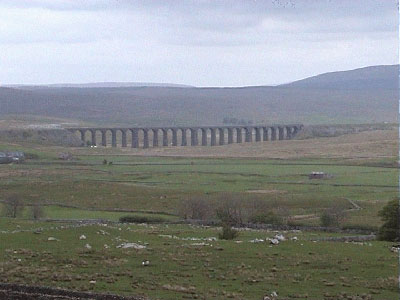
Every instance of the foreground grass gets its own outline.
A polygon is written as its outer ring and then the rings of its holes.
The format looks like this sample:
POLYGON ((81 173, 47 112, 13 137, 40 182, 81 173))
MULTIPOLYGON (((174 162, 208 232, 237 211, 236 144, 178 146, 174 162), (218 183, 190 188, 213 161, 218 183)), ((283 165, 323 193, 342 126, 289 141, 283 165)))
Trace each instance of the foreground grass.
POLYGON ((389 251, 390 244, 383 242, 349 243, 310 241, 325 235, 317 233, 303 233, 299 232, 283 233, 289 238, 297 235, 298 241, 285 241, 276 246, 271 246, 267 243, 250 243, 251 239, 271 237, 276 233, 265 231, 242 231, 236 241, 207 240, 218 235, 217 229, 180 225, 113 225, 103 226, 95 225, 73 228, 60 224, 36 223, 1 218, 0 227, 7 230, 0 233, 0 265, 3 281, 56 286, 76 289, 123 294, 143 294, 155 299, 184 299, 191 298, 214 299, 259 299, 275 290, 281 298, 322 299, 330 295, 335 298, 341 293, 352 295, 370 294, 375 299, 394 299, 397 294, 397 255, 389 251), (140 250, 116 248, 123 242, 134 242, 148 247, 140 250), (42 233, 10 231, 43 227, 42 233), (141 264, 143 260, 150 260, 150 266, 144 268, 141 264), (48 241, 48 237, 54 237, 58 241, 48 241), (85 240, 80 239, 81 234, 87 236, 85 240), (87 250, 86 244, 92 248, 87 250))

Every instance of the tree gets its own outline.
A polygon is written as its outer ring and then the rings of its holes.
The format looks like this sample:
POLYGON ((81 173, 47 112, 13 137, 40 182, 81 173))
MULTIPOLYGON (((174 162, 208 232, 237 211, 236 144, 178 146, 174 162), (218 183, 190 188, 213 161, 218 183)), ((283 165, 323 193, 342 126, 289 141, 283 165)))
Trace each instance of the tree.
POLYGON ((342 208, 336 207, 332 207, 332 208, 325 210, 320 217, 320 220, 321 226, 326 227, 339 227, 342 222, 345 218, 345 212, 342 208))
POLYGON ((203 220, 205 220, 211 217, 212 213, 212 211, 208 200, 202 197, 196 196, 194 196, 182 202, 180 209, 180 215, 186 219, 203 220))
POLYGON ((221 221, 221 223, 226 225, 233 226, 243 224, 243 208, 242 199, 238 196, 231 194, 226 194, 221 195, 218 200, 218 206, 216 210, 216 214, 217 218, 221 221))
POLYGON ((399 241, 399 204, 399 200, 395 199, 388 202, 378 213, 384 223, 380 228, 378 234, 378 240, 395 241, 399 241))
POLYGON ((15 195, 12 195, 7 197, 4 203, 4 210, 3 212, 4 216, 14 218, 21 214, 24 208, 24 204, 22 200, 19 196, 15 195))
POLYGON ((44 213, 43 208, 40 204, 34 203, 30 208, 30 212, 32 217, 36 220, 44 217, 44 213))

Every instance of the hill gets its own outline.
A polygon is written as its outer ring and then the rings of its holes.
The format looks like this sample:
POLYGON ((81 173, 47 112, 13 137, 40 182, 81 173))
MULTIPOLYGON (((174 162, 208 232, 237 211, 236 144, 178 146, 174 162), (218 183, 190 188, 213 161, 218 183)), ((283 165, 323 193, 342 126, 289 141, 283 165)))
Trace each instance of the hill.
POLYGON ((51 84, 43 85, 17 85, 19 84, 11 85, 4 85, 4 87, 18 88, 21 89, 31 89, 52 88, 66 88, 64 87, 71 88, 107 88, 130 87, 143 87, 147 86, 164 87, 178 87, 183 88, 188 87, 192 87, 194 86, 180 84, 162 83, 137 82, 95 82, 93 83, 80 83, 82 84, 72 83, 51 84))
POLYGON ((293 82, 288 84, 280 85, 282 87, 304 88, 323 89, 357 90, 390 89, 398 89, 399 81, 399 65, 382 65, 380 66, 371 66, 347 71, 331 72, 322 74, 293 82))
POLYGON ((296 122, 310 124, 364 123, 379 122, 397 122, 398 96, 398 66, 376 66, 351 71, 328 73, 284 85, 272 87, 267 86, 232 88, 160 87, 156 86, 136 87, 89 87, 85 88, 69 87, 37 87, 28 89, 0 88, 0 117, 8 115, 32 115, 79 120, 95 124, 133 126, 192 125, 214 125, 229 122, 277 123, 296 122))

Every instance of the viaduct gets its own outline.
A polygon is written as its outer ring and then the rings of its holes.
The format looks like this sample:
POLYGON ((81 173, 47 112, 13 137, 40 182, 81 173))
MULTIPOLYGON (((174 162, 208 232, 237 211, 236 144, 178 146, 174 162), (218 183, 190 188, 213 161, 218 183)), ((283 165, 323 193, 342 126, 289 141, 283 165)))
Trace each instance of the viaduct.
POLYGON ((141 147, 145 148, 162 146, 165 147, 170 145, 174 146, 178 146, 178 134, 179 136, 180 146, 188 146, 188 132, 190 135, 190 146, 213 146, 236 143, 249 142, 254 142, 281 140, 288 140, 293 138, 303 128, 303 124, 293 124, 289 125, 265 125, 243 126, 218 126, 184 127, 132 128, 65 128, 72 133, 79 133, 83 143, 86 142, 86 133, 90 132, 90 141, 91 145, 98 145, 96 136, 99 131, 101 134, 101 146, 107 146, 107 133, 111 133, 111 147, 117 147, 117 135, 120 131, 121 139, 121 147, 127 147, 127 135, 131 135, 130 139, 132 148, 139 148, 139 133, 142 141, 141 147), (159 140, 159 132, 162 135, 161 144, 159 140), (199 142, 199 132, 201 137, 199 142), (151 139, 149 134, 152 135, 151 139))

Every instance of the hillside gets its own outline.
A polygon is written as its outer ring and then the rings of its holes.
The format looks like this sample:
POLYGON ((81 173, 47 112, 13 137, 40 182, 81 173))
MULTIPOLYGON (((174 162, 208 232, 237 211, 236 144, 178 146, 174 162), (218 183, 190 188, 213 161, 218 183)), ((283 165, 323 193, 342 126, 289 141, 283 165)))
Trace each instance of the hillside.
POLYGON ((62 83, 58 84, 36 85, 17 85, 19 84, 11 85, 6 85, 3 87, 7 87, 23 89, 29 89, 54 88, 66 88, 64 87, 71 88, 107 88, 130 87, 145 87, 149 86, 156 87, 178 87, 183 88, 188 87, 192 87, 192 86, 180 84, 161 83, 141 82, 95 82, 93 83, 62 83))
POLYGON ((373 66, 346 71, 324 73, 319 75, 300 80, 287 84, 281 85, 281 87, 328 89, 353 90, 358 89, 362 90, 385 89, 397 89, 399 82, 399 65, 383 65, 381 66, 373 66))
POLYGON ((298 122, 309 124, 396 122, 398 102, 398 66, 378 66, 348 71, 323 74, 289 84, 273 87, 268 86, 232 88, 158 87, 151 86, 143 87, 89 87, 85 88, 69 87, 40 87, 19 89, 0 87, 0 116, 25 114, 78 120, 106 125, 129 125, 133 126, 150 125, 158 126, 165 125, 188 125, 221 124, 227 118, 248 121, 255 123, 275 123, 298 122))

